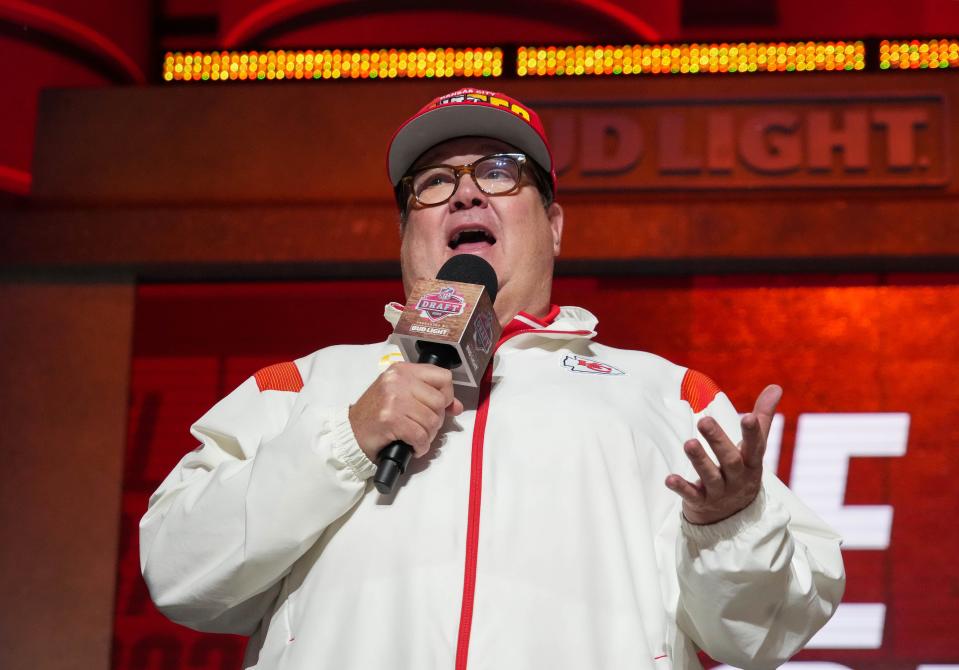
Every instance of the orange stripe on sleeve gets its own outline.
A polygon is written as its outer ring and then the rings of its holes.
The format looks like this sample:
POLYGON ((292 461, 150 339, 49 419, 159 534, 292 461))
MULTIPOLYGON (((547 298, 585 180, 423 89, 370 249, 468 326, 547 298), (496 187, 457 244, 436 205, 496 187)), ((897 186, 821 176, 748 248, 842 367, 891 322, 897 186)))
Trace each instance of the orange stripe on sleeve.
POLYGON ((299 392, 303 386, 303 381, 295 362, 285 362, 266 367, 255 373, 254 377, 261 392, 269 390, 295 392, 299 392))
POLYGON ((681 399, 687 401, 695 413, 698 413, 711 403, 720 390, 717 384, 704 374, 688 368, 681 383, 681 399))

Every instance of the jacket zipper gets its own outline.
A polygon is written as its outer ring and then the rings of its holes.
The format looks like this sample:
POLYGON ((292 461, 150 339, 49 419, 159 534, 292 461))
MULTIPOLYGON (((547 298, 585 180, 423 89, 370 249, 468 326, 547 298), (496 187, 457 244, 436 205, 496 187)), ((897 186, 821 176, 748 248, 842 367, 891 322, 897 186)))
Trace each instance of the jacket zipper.
POLYGON ((493 366, 491 362, 484 374, 480 389, 480 400, 474 427, 472 443, 470 482, 466 540, 466 552, 462 603, 455 666, 455 670, 466 670, 467 665, 475 589, 482 483, 482 466, 485 431, 489 408, 489 400, 493 366))
MULTIPOLYGON (((455 660, 455 670, 466 670, 467 666, 471 631, 475 590, 481 504, 484 440, 490 401, 493 367, 492 358, 481 382, 479 400, 472 439, 471 465, 466 540, 466 550, 462 602, 455 660)), ((494 357, 500 346, 517 335, 543 331, 531 327, 513 331, 504 335, 494 347, 494 357)), ((575 330, 577 331, 544 331, 553 334, 586 335, 591 331, 575 330)))

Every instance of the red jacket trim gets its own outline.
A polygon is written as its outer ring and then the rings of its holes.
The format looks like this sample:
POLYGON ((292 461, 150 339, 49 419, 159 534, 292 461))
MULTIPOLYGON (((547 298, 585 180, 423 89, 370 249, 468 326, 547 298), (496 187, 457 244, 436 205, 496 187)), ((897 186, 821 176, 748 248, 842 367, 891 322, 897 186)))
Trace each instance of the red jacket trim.
POLYGON ((293 392, 299 392, 304 384, 296 364, 292 362, 285 362, 266 367, 253 374, 260 392, 269 390, 293 392))
POLYGON ((550 310, 546 316, 542 318, 535 317, 525 312, 521 312, 504 327, 501 335, 500 344, 507 339, 516 334, 538 328, 543 328, 547 327, 553 323, 559 314, 561 308, 557 305, 552 305, 550 310))
POLYGON ((720 391, 718 385, 706 375, 688 368, 681 383, 681 399, 689 403, 695 413, 699 413, 709 405, 720 391))

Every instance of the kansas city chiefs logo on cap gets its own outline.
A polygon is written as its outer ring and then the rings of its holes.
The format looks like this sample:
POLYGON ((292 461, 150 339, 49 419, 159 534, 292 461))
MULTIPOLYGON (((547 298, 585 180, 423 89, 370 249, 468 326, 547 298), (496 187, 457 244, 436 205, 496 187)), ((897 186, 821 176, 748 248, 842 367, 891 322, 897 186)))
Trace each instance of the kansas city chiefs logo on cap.
POLYGON ((622 370, 603 362, 577 355, 566 355, 561 364, 571 372, 598 375, 607 375, 612 376, 625 374, 622 370))
POLYGON ((432 107, 438 107, 453 104, 472 103, 495 107, 500 107, 513 113, 529 123, 531 122, 530 110, 513 98, 501 93, 497 93, 481 89, 464 88, 437 99, 432 103, 432 107))

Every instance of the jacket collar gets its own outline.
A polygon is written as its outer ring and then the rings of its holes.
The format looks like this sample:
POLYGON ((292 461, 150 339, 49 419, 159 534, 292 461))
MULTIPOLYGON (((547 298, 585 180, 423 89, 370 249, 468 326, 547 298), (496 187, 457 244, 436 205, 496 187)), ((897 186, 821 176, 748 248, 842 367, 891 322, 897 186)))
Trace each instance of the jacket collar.
MULTIPOLYGON (((553 339, 593 338, 596 334, 595 328, 598 322, 595 315, 580 307, 551 305, 550 311, 542 318, 536 317, 525 312, 520 312, 504 328, 500 339, 499 345, 520 335, 532 334, 553 339)), ((391 302, 384 307, 384 316, 394 329, 404 309, 403 303, 391 302)))

